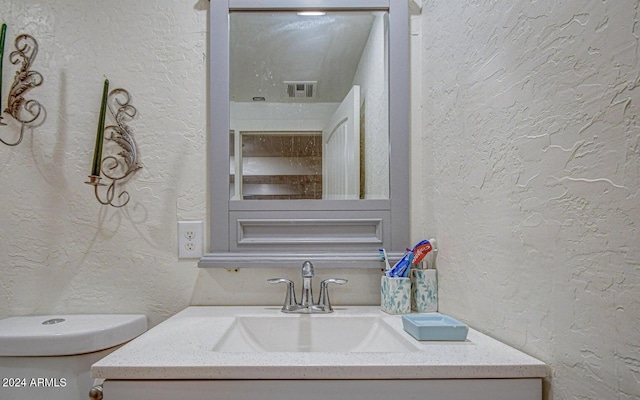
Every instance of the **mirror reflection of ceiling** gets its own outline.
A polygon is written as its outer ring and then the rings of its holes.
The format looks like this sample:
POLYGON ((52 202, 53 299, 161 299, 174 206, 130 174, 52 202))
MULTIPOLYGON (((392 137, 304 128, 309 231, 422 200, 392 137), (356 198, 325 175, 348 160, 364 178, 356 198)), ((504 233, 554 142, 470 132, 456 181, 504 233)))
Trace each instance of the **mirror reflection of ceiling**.
POLYGON ((317 81, 314 98, 301 100, 305 102, 340 102, 349 91, 374 19, 371 13, 357 12, 328 13, 322 16, 302 16, 292 12, 269 13, 259 12, 236 12, 230 16, 230 68, 231 74, 230 91, 231 101, 242 102, 252 102, 254 97, 262 97, 268 102, 290 102, 299 100, 289 98, 284 81, 317 81))

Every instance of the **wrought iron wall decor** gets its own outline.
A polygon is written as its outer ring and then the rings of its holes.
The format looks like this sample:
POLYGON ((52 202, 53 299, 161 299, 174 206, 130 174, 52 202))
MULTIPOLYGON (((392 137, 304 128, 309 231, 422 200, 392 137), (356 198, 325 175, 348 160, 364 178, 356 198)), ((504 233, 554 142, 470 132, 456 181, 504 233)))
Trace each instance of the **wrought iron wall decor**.
MULTIPOLYGON (((93 168, 87 184, 93 185, 96 199, 103 205, 110 205, 117 208, 125 206, 131 200, 128 191, 122 191, 116 195, 116 187, 118 183, 123 183, 129 180, 142 166, 139 161, 137 147, 130 128, 125 122, 133 118, 136 114, 136 109, 131 103, 131 95, 124 89, 118 88, 111 91, 103 102, 103 110, 105 103, 116 124, 103 127, 102 132, 98 132, 94 157, 99 163, 97 168, 93 168), (102 140, 112 144, 111 149, 115 148, 120 150, 117 154, 101 157, 102 151, 102 140), (111 181, 108 185, 101 182, 102 175, 111 181), (99 188, 107 186, 103 197, 99 192, 99 188), (104 139, 101 134, 104 133, 104 139)), ((101 116, 98 129, 104 126, 103 112, 101 108, 101 116)), ((108 88, 108 80, 105 80, 105 93, 108 88)))
MULTIPOLYGON (((1 142, 9 146, 16 146, 22 141, 24 134, 25 126, 35 121, 40 115, 43 109, 42 105, 36 100, 32 99, 26 100, 23 95, 29 90, 43 84, 43 76, 37 71, 29 70, 38 52, 38 43, 33 37, 27 34, 22 34, 16 37, 15 44, 16 50, 11 53, 9 59, 13 65, 21 64, 20 68, 16 71, 14 81, 9 92, 7 108, 4 111, 18 121, 21 125, 19 138, 14 142, 6 141, 0 138, 1 142)), ((3 56, 4 46, 4 38, 7 26, 3 24, 2 31, 0 58, 0 80, 2 73, 2 67, 1 60, 3 56)), ((2 120, 2 116, 0 112, 0 125, 7 125, 2 120)))

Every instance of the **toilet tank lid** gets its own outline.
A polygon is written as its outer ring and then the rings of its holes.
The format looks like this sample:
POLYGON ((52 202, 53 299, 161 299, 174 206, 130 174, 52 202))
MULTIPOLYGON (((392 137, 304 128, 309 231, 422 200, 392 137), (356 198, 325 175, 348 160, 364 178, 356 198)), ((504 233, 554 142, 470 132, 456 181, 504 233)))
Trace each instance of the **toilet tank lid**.
POLYGON ((81 354, 103 350, 126 342, 141 334, 147 330, 147 321, 145 315, 119 314, 92 314, 88 315, 59 315, 10 317, 0 321, 0 356, 57 356, 81 354))

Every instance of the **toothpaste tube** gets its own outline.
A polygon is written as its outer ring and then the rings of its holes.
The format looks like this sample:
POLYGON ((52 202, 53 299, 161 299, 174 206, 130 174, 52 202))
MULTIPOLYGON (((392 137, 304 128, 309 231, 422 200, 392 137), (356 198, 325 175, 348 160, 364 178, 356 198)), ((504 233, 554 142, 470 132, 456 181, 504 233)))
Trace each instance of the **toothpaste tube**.
POLYGON ((411 251, 414 255, 412 265, 416 265, 420 263, 425 257, 428 253, 432 251, 433 247, 431 243, 427 240, 422 240, 414 246, 411 251))
POLYGON ((410 251, 405 253, 401 259, 392 267, 390 271, 388 271, 387 276, 392 277, 407 277, 413 261, 414 257, 414 253, 410 251))

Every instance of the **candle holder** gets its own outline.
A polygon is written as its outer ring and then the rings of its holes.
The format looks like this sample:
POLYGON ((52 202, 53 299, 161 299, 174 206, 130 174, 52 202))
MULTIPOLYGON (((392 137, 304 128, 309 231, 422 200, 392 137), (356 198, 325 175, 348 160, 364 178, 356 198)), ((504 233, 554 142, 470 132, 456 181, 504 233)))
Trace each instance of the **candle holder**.
POLYGON ((103 205, 110 205, 117 208, 125 206, 131 200, 128 191, 122 191, 116 196, 116 184, 126 182, 142 167, 139 161, 137 147, 130 128, 124 122, 131 119, 136 115, 136 109, 130 104, 131 96, 126 90, 118 88, 111 91, 108 96, 108 107, 110 112, 117 124, 104 127, 105 140, 121 150, 117 154, 105 156, 101 161, 101 174, 112 182, 108 184, 101 183, 102 177, 97 175, 89 175, 89 180, 85 183, 93 186, 96 199, 103 205), (105 194, 101 196, 98 188, 107 186, 105 194))
MULTIPOLYGON (((24 134, 25 126, 33 122, 39 117, 43 107, 39 102, 33 99, 26 100, 23 96, 27 91, 35 87, 40 86, 43 82, 43 76, 37 71, 29 70, 38 52, 38 45, 36 40, 31 36, 27 34, 21 34, 16 38, 15 43, 16 50, 10 54, 10 62, 15 65, 22 63, 21 67, 16 72, 15 78, 10 90, 8 100, 8 105, 4 112, 6 112, 21 124, 20 134, 18 140, 14 142, 9 142, 0 138, 1 142, 9 146, 16 146, 22 141, 24 134)), ((0 113, 0 125, 7 125, 2 120, 2 116, 0 113)))

